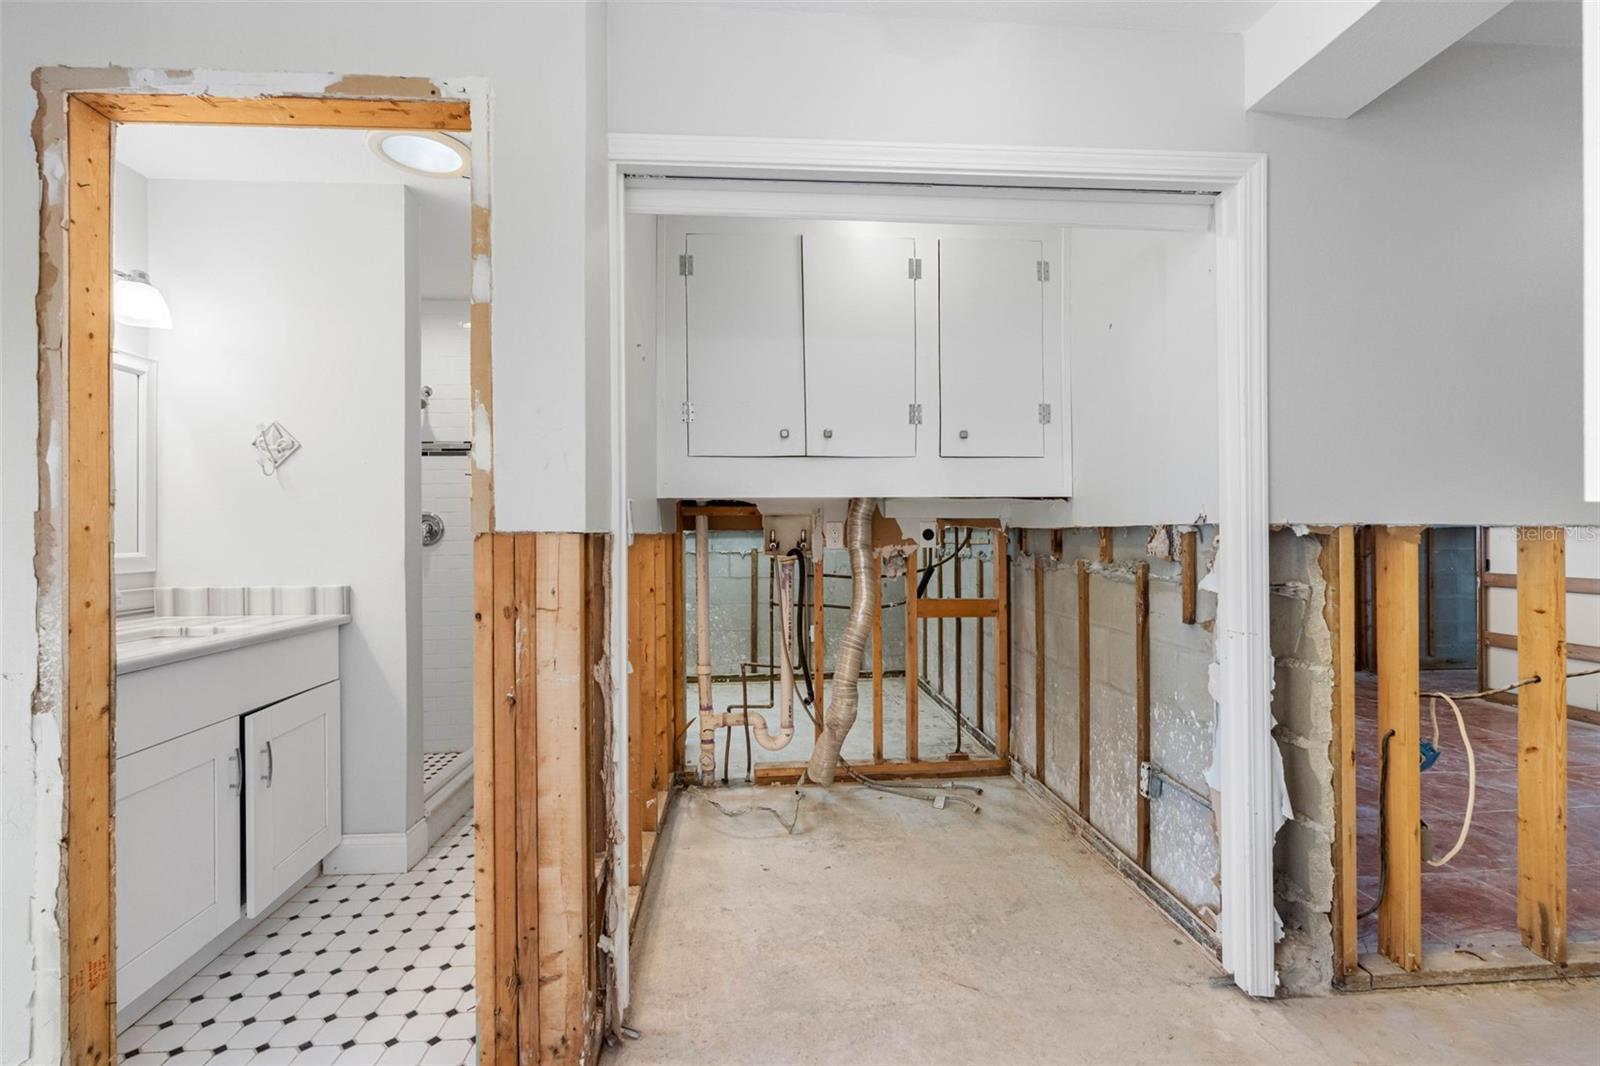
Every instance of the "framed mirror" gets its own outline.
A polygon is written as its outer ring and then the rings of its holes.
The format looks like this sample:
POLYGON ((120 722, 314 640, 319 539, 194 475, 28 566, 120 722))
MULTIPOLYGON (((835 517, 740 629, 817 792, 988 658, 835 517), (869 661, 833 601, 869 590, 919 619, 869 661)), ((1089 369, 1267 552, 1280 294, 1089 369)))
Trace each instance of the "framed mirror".
POLYGON ((155 566, 156 507, 154 450, 156 441, 154 425, 155 407, 156 364, 150 359, 117 350, 113 354, 112 484, 113 494, 113 535, 115 568, 118 574, 153 573, 155 566))

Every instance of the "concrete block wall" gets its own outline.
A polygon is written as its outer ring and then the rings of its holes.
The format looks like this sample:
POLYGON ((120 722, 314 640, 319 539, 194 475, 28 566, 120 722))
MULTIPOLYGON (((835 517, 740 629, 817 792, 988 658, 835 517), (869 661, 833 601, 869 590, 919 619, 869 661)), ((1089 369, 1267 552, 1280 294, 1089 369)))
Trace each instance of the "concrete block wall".
MULTIPOLYGON (((1198 595, 1196 624, 1182 623, 1180 565, 1164 553, 1148 554, 1149 527, 1113 530, 1113 563, 1099 563, 1097 529, 1065 529, 1061 559, 1051 558, 1051 531, 1026 531, 1025 554, 1013 558, 1011 589, 1012 750, 1027 771, 1036 770, 1035 697, 1035 567, 1044 570, 1045 650, 1045 784, 1076 810, 1079 796, 1078 643, 1077 562, 1088 561, 1091 695, 1090 822, 1127 853, 1136 853, 1137 765, 1136 730, 1135 564, 1150 564, 1151 760, 1201 795, 1208 793, 1203 774, 1211 761, 1214 706, 1207 684, 1215 643, 1208 624, 1215 616, 1215 596, 1202 590, 1198 595)), ((1217 841, 1209 810, 1174 788, 1151 803, 1151 872, 1192 909, 1217 907, 1217 841)), ((1202 574, 1210 569, 1215 550, 1215 528, 1200 530, 1198 561, 1202 574)))
POLYGON ((1476 664, 1478 634, 1477 617, 1477 527, 1441 526, 1429 528, 1425 541, 1430 547, 1432 593, 1433 605, 1430 613, 1424 584, 1420 614, 1423 663, 1469 666, 1476 664))
MULTIPOLYGON (((1035 771, 1035 568, 1044 571, 1046 722, 1045 784, 1076 810, 1079 802, 1077 561, 1088 561, 1091 707, 1090 822, 1129 855, 1136 854, 1137 765, 1136 726, 1135 566, 1149 563, 1151 762, 1200 795, 1211 796, 1204 776, 1212 758, 1216 706, 1209 688, 1216 596, 1200 590, 1195 625, 1181 622, 1181 567, 1159 547, 1151 554, 1148 526, 1113 530, 1113 562, 1100 563, 1097 529, 1064 530, 1061 559, 1051 558, 1050 531, 1025 531, 1022 554, 1013 557, 1011 587, 1012 751, 1026 771, 1035 771)), ((1326 583, 1321 570, 1322 537, 1285 528, 1271 534, 1271 648, 1274 658, 1273 727, 1295 816, 1279 831, 1275 849, 1275 903, 1285 926, 1277 961, 1285 994, 1322 994, 1332 987, 1332 819, 1332 641, 1325 615, 1326 583)), ((1192 797, 1170 786, 1151 802, 1151 874, 1195 911, 1219 908, 1218 839, 1212 812, 1192 797)), ((1216 528, 1201 528, 1197 564, 1202 578, 1215 563, 1216 528)))
POLYGON ((1333 898, 1332 846, 1334 805, 1331 762, 1333 677, 1332 636, 1325 613, 1328 587, 1321 567, 1323 537, 1286 528, 1273 531, 1270 542, 1271 620, 1271 653, 1274 659, 1273 732, 1281 753, 1293 817, 1279 829, 1274 853, 1275 903, 1285 931, 1277 949, 1280 981, 1285 994, 1318 994, 1330 991, 1333 974, 1331 914, 1333 898))

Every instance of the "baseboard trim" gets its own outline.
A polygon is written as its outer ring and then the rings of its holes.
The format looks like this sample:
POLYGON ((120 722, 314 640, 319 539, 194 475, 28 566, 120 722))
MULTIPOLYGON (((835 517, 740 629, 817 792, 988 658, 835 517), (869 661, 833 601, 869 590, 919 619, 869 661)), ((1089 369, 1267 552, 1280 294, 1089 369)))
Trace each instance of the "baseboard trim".
POLYGON ((463 757, 466 765, 455 771, 445 783, 425 800, 425 820, 427 824, 427 840, 430 847, 464 815, 472 811, 474 802, 473 769, 470 757, 463 757))
POLYGON ((424 816, 403 833, 347 834, 323 861, 323 873, 332 875, 387 873, 405 873, 426 854, 428 843, 428 820, 424 816))

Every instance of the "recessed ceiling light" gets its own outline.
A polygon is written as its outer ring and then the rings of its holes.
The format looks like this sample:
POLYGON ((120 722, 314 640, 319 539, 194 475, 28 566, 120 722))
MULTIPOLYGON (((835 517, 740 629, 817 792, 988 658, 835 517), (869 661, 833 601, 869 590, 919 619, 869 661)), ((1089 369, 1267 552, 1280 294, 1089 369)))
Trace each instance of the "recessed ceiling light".
POLYGON ((470 158, 467 148, 463 143, 442 133, 430 131, 375 131, 369 134, 368 143, 373 152, 386 162, 414 174, 445 178, 465 175, 468 171, 470 158))

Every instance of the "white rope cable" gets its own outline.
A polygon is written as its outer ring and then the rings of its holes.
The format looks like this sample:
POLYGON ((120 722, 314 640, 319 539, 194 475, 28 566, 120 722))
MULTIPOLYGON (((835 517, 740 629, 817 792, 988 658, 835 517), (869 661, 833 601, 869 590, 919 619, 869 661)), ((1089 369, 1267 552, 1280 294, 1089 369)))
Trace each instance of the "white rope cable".
POLYGON ((1442 692, 1427 693, 1430 698, 1430 714, 1432 718, 1433 744, 1437 749, 1439 734, 1436 710, 1437 699, 1443 698, 1455 713, 1467 760, 1468 776, 1468 788, 1462 826, 1454 845, 1441 859, 1426 859, 1429 866, 1440 867, 1447 865, 1460 851, 1467 840, 1471 825, 1475 801, 1475 756, 1465 724, 1462 712, 1455 700, 1449 695, 1442 692))

